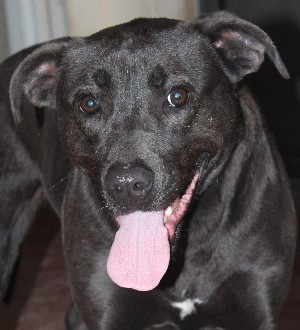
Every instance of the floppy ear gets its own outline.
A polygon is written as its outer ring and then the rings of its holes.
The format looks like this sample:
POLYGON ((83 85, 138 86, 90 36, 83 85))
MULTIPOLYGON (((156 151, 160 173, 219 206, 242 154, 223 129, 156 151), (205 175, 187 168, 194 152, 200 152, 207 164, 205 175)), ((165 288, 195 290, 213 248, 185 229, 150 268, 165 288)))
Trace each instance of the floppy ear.
POLYGON ((267 34, 256 26, 227 12, 221 11, 201 18, 195 23, 197 29, 200 29, 201 33, 205 35, 209 38, 217 52, 223 68, 225 72, 232 82, 237 82, 243 79, 244 76, 258 70, 264 59, 266 53, 285 80, 289 78, 289 74, 275 46, 267 34))
POLYGON ((57 81, 58 71, 62 61, 64 51, 70 45, 71 38, 65 38, 42 45, 25 58, 19 65, 12 76, 10 84, 10 97, 12 112, 17 125, 21 120, 22 114, 22 102, 24 94, 33 105, 37 107, 48 107, 55 108, 56 102, 55 94, 57 81))

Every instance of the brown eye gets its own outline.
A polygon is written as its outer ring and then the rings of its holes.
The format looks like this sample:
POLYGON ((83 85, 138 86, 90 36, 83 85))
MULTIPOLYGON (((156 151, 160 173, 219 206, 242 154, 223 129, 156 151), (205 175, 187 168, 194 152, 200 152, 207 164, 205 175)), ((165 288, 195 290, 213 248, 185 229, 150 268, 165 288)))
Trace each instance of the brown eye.
POLYGON ((189 94, 187 90, 183 88, 177 87, 179 88, 174 88, 168 95, 167 99, 168 101, 168 105, 171 107, 180 107, 186 104, 189 98, 189 94))
POLYGON ((100 109, 99 101, 95 98, 92 96, 85 96, 79 103, 80 109, 84 112, 88 114, 92 114, 96 112, 100 109))

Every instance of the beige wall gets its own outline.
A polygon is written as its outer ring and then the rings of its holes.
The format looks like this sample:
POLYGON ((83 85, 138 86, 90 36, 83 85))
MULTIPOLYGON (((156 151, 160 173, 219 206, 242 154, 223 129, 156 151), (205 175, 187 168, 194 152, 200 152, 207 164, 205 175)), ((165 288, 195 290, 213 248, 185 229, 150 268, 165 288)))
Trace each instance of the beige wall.
POLYGON ((6 57, 7 57, 9 53, 7 39, 7 34, 5 21, 4 8, 3 2, 0 1, 0 62, 6 57))
POLYGON ((106 27, 125 22, 138 17, 166 17, 186 20, 193 19, 198 15, 198 0, 87 0, 66 0, 66 5, 68 20, 68 26, 69 34, 72 35, 84 36, 98 31, 106 27))
POLYGON ((163 17, 176 18, 186 20, 192 19, 199 15, 198 5, 199 0, 25 0, 0 0, 0 61, 10 54, 36 43, 66 35, 79 36, 85 36, 98 31, 106 27, 125 22, 138 17, 163 17))

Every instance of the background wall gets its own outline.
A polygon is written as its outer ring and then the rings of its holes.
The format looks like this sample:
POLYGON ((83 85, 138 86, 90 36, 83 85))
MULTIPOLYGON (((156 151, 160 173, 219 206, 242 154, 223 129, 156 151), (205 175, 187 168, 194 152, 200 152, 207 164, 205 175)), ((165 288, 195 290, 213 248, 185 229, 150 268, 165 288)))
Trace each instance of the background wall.
POLYGON ((186 20, 193 19, 199 15, 198 0, 85 0, 1 0, 0 5, 0 60, 4 59, 7 55, 34 44, 67 35, 76 36, 85 36, 98 31, 103 28, 130 20, 139 17, 165 17, 176 18, 186 20))
POLYGON ((8 55, 8 51, 7 36, 6 22, 4 10, 4 3, 0 1, 0 61, 8 55))
POLYGON ((68 20, 68 30, 71 35, 88 35, 106 27, 128 21, 138 17, 166 17, 187 20, 193 19, 199 15, 198 0, 121 0, 89 0, 88 2, 85 0, 66 0, 66 4, 68 20))
POLYGON ((6 45, 5 52, 11 54, 21 49, 40 42, 56 38, 68 34, 64 0, 1 0, 1 10, 0 43, 6 45))

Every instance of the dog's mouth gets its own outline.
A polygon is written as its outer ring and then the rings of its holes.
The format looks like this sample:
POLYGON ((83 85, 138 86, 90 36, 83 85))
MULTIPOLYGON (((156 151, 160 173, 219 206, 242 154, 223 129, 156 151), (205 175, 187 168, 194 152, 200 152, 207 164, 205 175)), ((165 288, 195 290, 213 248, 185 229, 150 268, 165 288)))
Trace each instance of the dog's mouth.
POLYGON ((197 171, 192 180, 190 184, 181 198, 177 198, 169 207, 164 210, 164 225, 167 229, 168 231, 168 235, 170 239, 172 238, 178 225, 182 219, 188 208, 191 202, 192 197, 198 180, 200 175, 199 171, 197 171))
POLYGON ((141 291, 148 291, 154 289, 159 283, 167 270, 170 259, 170 245, 169 240, 173 237, 177 227, 190 205, 195 188, 200 175, 199 170, 194 176, 191 182, 182 197, 177 199, 169 206, 164 210, 148 212, 142 212, 138 211, 128 214, 120 216, 116 219, 120 227, 115 236, 109 255, 107 265, 107 270, 109 275, 114 282, 121 287, 130 288, 141 291))

